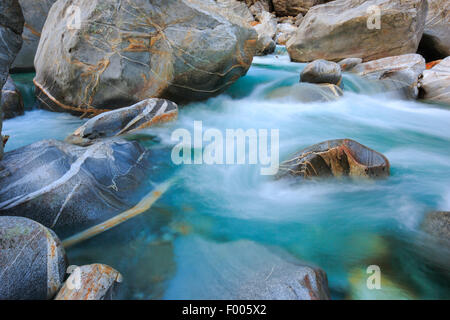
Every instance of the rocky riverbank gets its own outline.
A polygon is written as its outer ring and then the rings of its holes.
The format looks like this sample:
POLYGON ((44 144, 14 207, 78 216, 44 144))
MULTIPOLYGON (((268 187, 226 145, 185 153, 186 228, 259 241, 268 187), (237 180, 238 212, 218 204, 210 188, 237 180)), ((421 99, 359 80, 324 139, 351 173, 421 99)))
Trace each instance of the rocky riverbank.
MULTIPOLYGON (((450 68, 447 2, 437 0, 338 0, 332 1, 274 0, 190 0, 172 1, 66 0, 48 1, 6 0, 0 4, 0 35, 4 40, 0 45, 0 79, 2 120, 24 115, 23 99, 9 72, 36 70, 34 81, 39 108, 56 112, 66 112, 87 120, 75 132, 68 132, 65 141, 43 140, 2 154, 6 136, 0 142, 0 256, 0 299, 51 299, 64 300, 117 298, 120 283, 126 282, 117 266, 109 266, 93 261, 81 267, 70 268, 63 243, 58 239, 111 221, 113 228, 124 214, 144 213, 164 193, 146 181, 158 168, 158 157, 165 157, 166 166, 170 167, 167 150, 152 150, 143 139, 133 138, 145 129, 178 124, 177 119, 184 107, 193 102, 211 100, 228 90, 247 73, 255 58, 274 53, 278 45, 285 45, 291 62, 307 63, 296 76, 296 83, 265 91, 266 101, 278 101, 284 97, 310 105, 347 98, 345 77, 353 76, 398 99, 431 103, 446 107, 450 106, 450 68)), ((213 279, 241 279, 220 283, 226 290, 208 288, 206 297, 241 299, 330 299, 326 271, 277 250, 273 251, 254 241, 231 241, 221 244, 192 237, 187 247, 198 247, 198 257, 210 265, 204 268, 213 279), (272 261, 275 266, 272 271, 264 266, 265 261, 272 261), (210 266, 220 263, 226 266, 223 271, 210 266), (268 274, 270 280, 263 283, 258 279, 268 274), (236 269, 246 273, 242 279, 236 269)), ((294 148, 299 151, 280 164, 280 173, 270 182, 288 189, 292 187, 282 181, 325 183, 338 180, 351 184, 392 179, 389 157, 353 139, 317 139, 306 149, 302 141, 294 148)), ((423 221, 423 231, 434 241, 448 242, 448 214, 444 212, 429 213, 423 221)), ((358 268, 353 268, 353 297, 361 281, 358 268)), ((167 276, 158 274, 156 282, 162 282, 167 276)), ((172 239, 163 238, 163 242, 172 244, 172 239)), ((177 233, 188 233, 183 226, 177 233)), ((172 248, 164 254, 174 255, 172 248)))

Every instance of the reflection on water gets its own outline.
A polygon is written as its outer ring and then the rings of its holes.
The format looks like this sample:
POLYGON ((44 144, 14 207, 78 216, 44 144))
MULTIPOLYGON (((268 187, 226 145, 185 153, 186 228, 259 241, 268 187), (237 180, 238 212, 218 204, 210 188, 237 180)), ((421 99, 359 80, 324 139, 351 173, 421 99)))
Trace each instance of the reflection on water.
MULTIPOLYGON (((193 298, 210 280, 220 284, 220 277, 230 274, 226 269, 221 273, 207 271, 210 259, 192 244, 192 236, 202 237, 212 243, 249 240, 265 245, 278 246, 298 258, 318 265, 327 272, 333 298, 409 298, 449 298, 450 289, 448 248, 435 244, 418 229, 425 212, 432 210, 450 210, 450 114, 448 110, 401 99, 392 94, 386 95, 374 84, 347 73, 344 80, 344 97, 335 101, 302 103, 287 99, 266 99, 267 94, 281 87, 291 86, 298 82, 300 70, 305 66, 289 62, 288 56, 279 48, 276 55, 256 58, 248 74, 221 96, 182 108, 177 122, 146 130, 130 138, 139 140, 154 152, 155 162, 149 181, 160 181, 170 176, 178 176, 177 183, 149 212, 108 232, 75 247, 68 252, 71 264, 106 263, 118 269, 124 276, 124 285, 121 297, 134 299, 193 298), (223 166, 192 165, 176 168, 170 162, 171 132, 177 128, 192 129, 194 120, 203 120, 203 128, 232 129, 280 129, 280 160, 305 147, 328 139, 351 138, 386 155, 390 161, 392 175, 389 179, 375 182, 342 180, 314 182, 294 186, 262 176, 258 167, 249 165, 223 166), (365 271, 369 265, 379 265, 382 273, 382 290, 374 292, 367 289, 365 271)), ((33 111, 20 118, 4 121, 4 131, 11 136, 7 151, 43 138, 62 139, 82 123, 77 117, 43 111, 33 111)), ((231 261, 234 252, 226 251, 231 261)), ((222 261, 229 259, 222 253, 222 261)), ((214 255, 214 250, 209 250, 208 255, 214 255)))

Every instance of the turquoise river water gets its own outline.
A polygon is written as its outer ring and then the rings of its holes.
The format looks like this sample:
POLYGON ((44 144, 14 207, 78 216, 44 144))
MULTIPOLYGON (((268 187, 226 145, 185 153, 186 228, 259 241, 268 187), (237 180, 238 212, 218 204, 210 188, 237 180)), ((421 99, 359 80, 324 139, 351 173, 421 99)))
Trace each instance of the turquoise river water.
MULTIPOLYGON (((69 249, 68 256, 71 264, 105 263, 119 270, 125 276, 120 297, 127 299, 195 299, 221 296, 221 277, 224 270, 234 267, 227 263, 227 253, 218 254, 217 245, 244 239, 284 249, 297 258, 319 266, 327 272, 332 299, 415 299, 450 298, 450 265, 448 249, 435 243, 420 231, 420 222, 429 210, 450 210, 450 108, 405 100, 383 92, 354 76, 345 74, 345 97, 331 102, 301 103, 290 97, 269 100, 270 91, 297 83, 303 64, 291 63, 283 48, 279 48, 275 55, 256 57, 249 72, 223 94, 204 102, 183 106, 176 122, 148 129, 129 138, 139 140, 155 154, 152 173, 148 178, 148 186, 172 176, 177 177, 176 183, 148 212, 105 233, 69 249), (174 143, 170 138, 174 129, 183 128, 191 130, 195 120, 202 120, 204 129, 280 129, 280 160, 301 149, 327 139, 351 138, 386 155, 392 165, 390 179, 373 182, 363 181, 333 180, 293 185, 261 175, 259 165, 192 165, 176 166, 170 162, 170 153, 174 143), (371 265, 378 265, 382 273, 382 290, 368 290, 366 286, 366 268, 371 265)), ((33 106, 31 79, 33 75, 14 75, 25 98, 27 111, 24 116, 4 121, 4 134, 11 135, 6 151, 43 139, 63 139, 85 121, 70 115, 37 110, 33 106)))

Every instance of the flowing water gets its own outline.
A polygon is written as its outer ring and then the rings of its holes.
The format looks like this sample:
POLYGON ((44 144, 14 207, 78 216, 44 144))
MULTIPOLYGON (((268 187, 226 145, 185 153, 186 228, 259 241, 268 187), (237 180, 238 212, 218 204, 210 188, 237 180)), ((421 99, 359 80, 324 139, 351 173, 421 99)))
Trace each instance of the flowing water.
MULTIPOLYGON (((248 73, 223 94, 204 102, 191 104, 182 108, 177 122, 145 130, 129 138, 139 140, 155 154, 154 169, 148 180, 153 183, 173 176, 177 177, 176 183, 150 211, 116 228, 68 250, 70 264, 106 263, 118 269, 125 276, 121 298, 136 299, 180 299, 199 298, 214 285, 221 288, 220 274, 232 266, 227 263, 227 255, 215 258, 217 244, 245 239, 283 249, 299 259, 319 266, 327 272, 332 299, 393 298, 450 298, 450 265, 448 249, 434 242, 420 231, 420 222, 429 210, 450 210, 450 108, 400 99, 353 75, 345 75, 345 93, 343 98, 331 102, 301 103, 290 97, 275 99, 268 98, 273 90, 297 83, 303 64, 291 63, 283 48, 278 48, 276 55, 257 57, 248 73), (176 166, 170 162, 170 151, 175 142, 170 139, 172 131, 180 127, 192 130, 194 121, 202 120, 204 129, 280 129, 280 160, 301 149, 327 139, 351 138, 386 155, 391 164, 391 178, 373 182, 364 181, 332 180, 293 185, 261 175, 259 165, 192 165, 176 166), (366 268, 371 265, 378 265, 382 273, 382 290, 368 290, 366 286, 366 268), (199 238, 207 241, 199 246, 199 238)), ((46 138, 63 139, 84 121, 73 116, 30 109, 24 116, 4 121, 4 134, 11 135, 6 151, 46 138)), ((25 93, 31 75, 21 75, 18 81, 25 93)), ((28 110, 34 100, 28 96, 28 110)))

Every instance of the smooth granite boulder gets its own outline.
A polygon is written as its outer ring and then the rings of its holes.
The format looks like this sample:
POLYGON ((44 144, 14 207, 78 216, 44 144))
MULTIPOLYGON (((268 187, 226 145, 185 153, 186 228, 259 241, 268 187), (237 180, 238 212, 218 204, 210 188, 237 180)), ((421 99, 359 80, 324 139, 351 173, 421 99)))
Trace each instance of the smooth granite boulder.
POLYGON ((356 66, 362 63, 364 61, 360 58, 346 58, 338 62, 339 66, 340 65, 342 71, 349 71, 356 66))
POLYGON ((82 267, 71 266, 71 274, 57 295, 55 300, 113 300, 116 295, 119 285, 122 281, 122 275, 117 271, 109 266, 101 264, 91 264, 93 265, 80 266, 82 267))
POLYGON ((388 159, 383 155, 353 140, 347 139, 341 139, 327 141, 314 145, 302 150, 286 161, 281 164, 277 178, 285 178, 289 177, 299 179, 340 177, 365 178, 371 179, 388 177, 390 174, 390 165, 388 159))
POLYGON ((24 105, 22 97, 20 92, 17 88, 14 82, 10 76, 1 90, 1 98, 0 107, 3 112, 3 119, 10 119, 24 114, 24 105))
POLYGON ((423 77, 420 81, 420 97, 425 100, 430 102, 439 103, 443 104, 450 105, 450 57, 447 57, 430 69, 423 72, 423 77))
POLYGON ((256 33, 250 24, 230 9, 212 0, 131 0, 126 2, 119 0, 59 0, 52 6, 43 30, 35 60, 36 74, 34 82, 38 90, 40 105, 51 110, 62 110, 74 113, 98 114, 102 112, 128 106, 153 97, 165 98, 180 103, 205 99, 219 94, 249 70, 256 47, 256 33), (72 24, 68 23, 75 17, 80 17, 72 24))
POLYGON ((340 65, 334 62, 323 60, 315 60, 307 65, 302 71, 300 77, 300 82, 317 83, 324 83, 333 84, 338 86, 341 85, 342 79, 342 73, 340 65))
POLYGON ((22 48, 17 55, 12 66, 12 69, 20 71, 29 71, 34 70, 34 60, 43 27, 50 9, 53 4, 57 0, 19 0, 20 6, 21 6, 25 21, 24 29, 22 34, 23 42, 22 48))
POLYGON ((277 23, 275 17, 271 13, 263 11, 258 17, 259 23, 254 26, 254 28, 258 35, 256 50, 256 55, 260 55, 258 56, 269 54, 274 52, 276 48, 276 44, 274 40, 276 35, 277 27, 277 23))
POLYGON ((177 274, 168 283, 164 299, 191 299, 250 300, 326 300, 330 299, 327 276, 325 272, 321 269, 298 260, 279 248, 266 247, 260 244, 247 240, 219 243, 194 236, 178 238, 175 242, 175 253, 178 258, 177 274))
POLYGON ((137 203, 135 196, 139 187, 144 183, 148 166, 148 152, 138 143, 115 138, 98 142, 86 148, 77 146, 54 140, 45 140, 5 153, 4 159, 0 163, 0 216, 24 216, 34 220, 56 231, 60 236, 75 233, 83 228, 102 221, 130 208, 137 203))
POLYGON ((103 138, 111 137, 129 133, 161 123, 167 122, 176 118, 178 114, 178 108, 176 104, 170 101, 163 99, 147 99, 135 105, 103 113, 89 120, 72 134, 66 138, 66 142, 78 145, 85 146, 92 144, 95 140, 103 138))
MULTIPOLYGON (((21 35, 23 30, 24 20, 21 8, 17 0, 2 0, 0 3, 0 79, 0 90, 2 89, 9 76, 9 69, 22 45, 22 39, 21 35)), ((0 160, 2 159, 4 146, 3 139, 1 135, 3 114, 2 115, 2 110, 0 107, 0 160)))
POLYGON ((67 262, 65 252, 60 241, 54 232, 38 223, 29 219, 21 217, 16 217, 0 216, 0 300, 43 300, 53 298, 63 283, 67 266, 67 262))
POLYGON ((427 11, 427 0, 406 0, 402 1, 382 0, 337 0, 311 8, 303 19, 296 33, 287 43, 287 48, 292 61, 307 62, 319 59, 323 59, 337 62, 348 57, 361 58, 366 61, 392 56, 416 52, 423 33, 427 11), (380 20, 379 30, 376 22, 378 16, 380 20), (381 11, 379 16, 374 6, 381 11))
POLYGON ((403 92, 405 96, 415 99, 418 97, 419 91, 419 79, 426 68, 425 58, 418 54, 406 54, 404 55, 396 56, 379 59, 364 63, 359 64, 351 69, 350 71, 369 80, 378 80, 383 81, 386 91, 395 90, 403 92))

